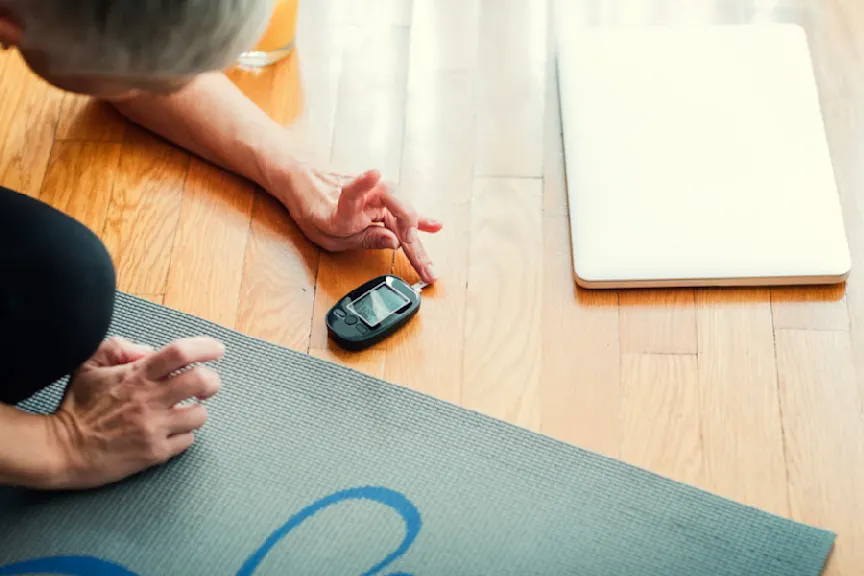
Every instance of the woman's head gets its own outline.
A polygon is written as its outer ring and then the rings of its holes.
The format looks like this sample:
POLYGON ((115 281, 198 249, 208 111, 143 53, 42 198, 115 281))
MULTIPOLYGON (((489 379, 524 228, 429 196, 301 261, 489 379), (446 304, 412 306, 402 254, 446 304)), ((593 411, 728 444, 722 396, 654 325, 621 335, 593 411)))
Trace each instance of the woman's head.
POLYGON ((0 0, 0 42, 17 46, 33 71, 61 89, 109 98, 121 97, 135 91, 170 92, 181 87, 198 74, 224 69, 232 64, 240 53, 253 47, 265 29, 271 12, 273 0, 0 0))

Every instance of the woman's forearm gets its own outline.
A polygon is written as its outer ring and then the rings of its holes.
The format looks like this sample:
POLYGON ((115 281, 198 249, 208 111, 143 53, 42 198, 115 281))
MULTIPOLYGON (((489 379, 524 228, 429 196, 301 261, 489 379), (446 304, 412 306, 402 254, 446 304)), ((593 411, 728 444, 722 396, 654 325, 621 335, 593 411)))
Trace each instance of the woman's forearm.
POLYGON ((208 161, 264 186, 269 166, 292 161, 289 153, 284 149, 285 141, 283 128, 268 116, 222 73, 202 75, 179 92, 169 95, 142 95, 113 104, 121 114, 133 122, 208 161))
POLYGON ((59 452, 51 434, 50 416, 29 414, 6 405, 0 404, 0 485, 10 485, 37 488, 50 487, 53 479, 60 473, 59 452))

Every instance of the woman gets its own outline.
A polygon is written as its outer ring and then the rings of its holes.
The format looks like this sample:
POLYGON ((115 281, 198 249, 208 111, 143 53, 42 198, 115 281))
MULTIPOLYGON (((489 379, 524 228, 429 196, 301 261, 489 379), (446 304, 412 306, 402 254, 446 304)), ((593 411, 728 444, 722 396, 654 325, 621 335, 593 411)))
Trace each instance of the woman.
MULTIPOLYGON (((86 489, 114 482, 180 454, 192 444, 194 431, 206 423, 206 410, 199 404, 176 406, 185 399, 206 399, 219 392, 219 375, 207 368, 181 369, 220 358, 223 345, 207 338, 182 340, 156 351, 120 339, 104 340, 113 312, 115 276, 110 256, 93 232, 43 203, 4 188, 0 191, 0 483, 43 489, 86 489), (69 373, 72 377, 65 400, 54 415, 30 415, 12 406, 69 373)), ((286 152, 285 133, 219 72, 254 45, 269 21, 270 0, 0 0, 0 43, 18 49, 33 72, 63 90, 95 96, 110 102, 127 118, 203 158, 251 180, 281 200, 308 238, 327 250, 402 248, 422 279, 432 284, 437 278, 417 232, 438 232, 441 224, 419 216, 371 171, 342 186, 330 176, 303 165, 286 152)))

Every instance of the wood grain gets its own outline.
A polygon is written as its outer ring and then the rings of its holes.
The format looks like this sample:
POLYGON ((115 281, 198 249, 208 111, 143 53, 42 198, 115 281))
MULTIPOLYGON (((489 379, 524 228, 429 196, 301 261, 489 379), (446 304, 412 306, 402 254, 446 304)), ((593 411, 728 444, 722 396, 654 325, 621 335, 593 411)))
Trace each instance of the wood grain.
POLYGON ((779 330, 776 335, 780 393, 788 468, 792 514, 798 520, 834 531, 838 536, 826 575, 857 574, 864 566, 864 522, 864 491, 864 421, 861 409, 862 399, 858 391, 849 337, 845 332, 779 330))
POLYGON ((412 73, 433 70, 439 71, 476 70, 478 66, 479 29, 481 0, 414 0, 413 11, 410 58, 410 66, 412 73), (448 41, 442 42, 443 37, 448 41))
POLYGON ((785 288, 772 289, 771 297, 774 330, 787 329, 838 330, 849 331, 849 316, 847 304, 845 297, 846 287, 844 283, 836 286, 820 287, 813 287, 806 290, 785 288))
POLYGON ((164 294, 133 294, 133 295, 151 302, 162 305, 164 302, 164 294))
POLYGON ((355 175, 372 168, 379 170, 387 181, 399 183, 404 127, 408 70, 409 30, 401 27, 389 27, 381 29, 351 29, 346 37, 344 49, 330 168, 341 174, 355 175))
MULTIPOLYGON (((286 134, 285 146, 299 159, 320 168, 328 168, 334 132, 334 124, 342 66, 342 55, 348 25, 339 23, 347 7, 343 0, 322 0, 313 2, 300 2, 299 7, 297 38, 297 49, 285 67, 291 66, 289 78, 290 89, 286 93, 285 104, 289 111, 283 114, 281 123, 285 126, 286 134)), ((260 82, 262 93, 259 100, 266 100, 267 77, 260 82)), ((282 91, 282 87, 274 85, 273 90, 282 91)), ((241 89, 247 90, 243 83, 237 82, 241 89)))
POLYGON ((564 159, 564 150, 558 89, 558 81, 554 58, 550 55, 547 65, 546 77, 544 139, 543 151, 544 215, 549 216, 568 216, 568 200, 564 159))
MULTIPOLYGON (((444 222, 444 229, 436 235, 422 235, 423 242, 442 281, 423 292, 422 312, 412 323, 388 342, 387 379, 455 403, 461 398, 462 360, 470 230, 470 200, 473 188, 474 94, 474 77, 469 71, 429 71, 412 78, 409 92, 401 190, 420 213, 444 222)), ((396 253, 394 272, 410 283, 419 279, 403 252, 396 253)))
POLYGON ((63 96, 60 120, 57 129, 56 139, 60 141, 69 140, 77 140, 97 142, 122 142, 125 136, 127 124, 124 118, 109 104, 81 95, 67 93, 63 96))
POLYGON ((256 196, 252 216, 252 221, 245 259, 236 328, 251 335, 303 352, 308 351, 315 294, 315 281, 318 263, 318 250, 299 231, 283 206, 274 197, 260 191, 256 196))
POLYGON ((572 274, 569 221, 566 217, 544 218, 542 317, 542 338, 541 429, 543 433, 611 457, 619 456, 622 434, 621 407, 618 296, 616 292, 586 291, 576 288, 572 274))
POLYGON ((120 289, 134 293, 151 294, 164 294, 189 164, 189 154, 140 129, 130 127, 122 151, 102 239, 114 259, 120 289))
POLYGON ((105 224, 112 190, 120 159, 121 146, 117 144, 85 143, 74 142, 58 143, 54 145, 41 196, 41 200, 77 220, 101 237, 105 224))
MULTIPOLYGON (((354 29, 345 41, 330 166, 337 173, 355 175, 369 169, 378 169, 390 184, 398 184, 401 167, 406 100, 408 31, 401 27, 389 26, 375 29, 354 29)), ((337 253, 322 253, 319 264, 310 348, 325 349, 329 346, 324 318, 327 312, 344 294, 376 276, 392 272, 394 254, 392 250, 374 250, 337 253)), ((386 349, 386 343, 377 344, 380 350, 386 349)))
POLYGON ((540 255, 543 249, 542 214, 542 186, 538 179, 477 179, 472 200, 465 343, 463 362, 463 382, 462 405, 533 430, 540 430, 540 381, 542 374, 542 303, 543 263, 540 255))
MULTIPOLYGON (((856 97, 864 94, 864 78, 857 72, 864 55, 864 41, 860 35, 864 26, 864 12, 860 3, 853 0, 829 0, 810 12, 812 20, 818 25, 819 34, 814 34, 816 46, 815 50, 820 56, 818 69, 820 82, 826 89, 826 94, 847 97, 856 97)), ((799 0, 802 5, 806 5, 805 0, 799 0)))
POLYGON ((34 89, 31 84, 35 80, 29 75, 27 66, 16 51, 0 53, 0 64, 3 74, 0 84, 0 95, 4 104, 0 109, 0 142, 4 143, 3 157, 16 151, 6 144, 10 126, 22 101, 26 101, 29 92, 34 89), (22 87, 28 88, 22 91, 22 87))
POLYGON ((179 223, 174 242, 165 296, 165 305, 195 315, 231 328, 235 325, 254 194, 251 184, 193 157, 190 163, 185 192, 179 217, 179 223))
POLYGON ((50 157, 60 113, 62 93, 31 74, 19 54, 15 52, 7 55, 0 92, 0 185, 30 196, 38 196, 41 188, 50 157))
POLYGON ((291 109, 291 113, 283 116, 291 122, 286 124, 286 146, 296 158, 319 168, 325 168, 329 166, 333 141, 336 109, 338 99, 339 83, 342 67, 341 46, 325 52, 312 52, 307 50, 296 54, 295 58, 299 59, 300 81, 298 88, 303 93, 294 95, 288 99, 286 105, 291 109), (295 105, 300 107, 294 110, 295 105))
POLYGON ((518 177, 541 177, 543 173, 544 108, 546 100, 547 44, 546 36, 547 22, 546 2, 532 2, 524 0, 483 0, 481 7, 477 118, 476 172, 479 176, 518 177))
POLYGON ((275 121, 283 125, 288 125, 295 121, 302 111, 304 104, 304 93, 301 80, 299 52, 295 51, 286 58, 264 69, 247 70, 239 67, 232 68, 227 72, 228 76, 243 93, 275 121))
POLYGON ((117 262, 121 287, 145 298, 203 316, 330 361, 483 411, 605 455, 614 456, 756 507, 837 531, 839 540, 825 576, 858 574, 863 563, 864 371, 864 181, 864 4, 857 0, 377 0, 301 2, 297 52, 279 65, 259 73, 230 75, 285 131, 285 148, 316 167, 352 173, 377 167, 419 211, 444 221, 442 233, 425 239, 442 281, 426 293, 421 315, 393 339, 363 354, 343 353, 328 341, 322 317, 335 299, 364 280, 391 270, 414 280, 403 253, 383 252, 320 254, 299 234, 285 210, 263 192, 140 131, 86 97, 65 95, 31 75, 16 51, 0 53, 0 184, 43 199, 97 228, 117 262), (573 282, 554 55, 556 39, 601 25, 747 23, 796 22, 807 32, 853 260, 853 272, 846 286, 827 288, 627 292, 579 290, 573 282))
POLYGON ((406 27, 411 24, 412 16, 412 0, 365 0, 361 3, 355 2, 347 2, 344 9, 341 13, 341 19, 336 20, 350 25, 374 29, 382 27, 406 27))
POLYGON ((625 354, 622 358, 622 406, 623 438, 620 456, 623 460, 675 480, 693 485, 701 485, 703 475, 703 461, 700 420, 698 363, 695 355, 669 355, 625 354))
MULTIPOLYGON (((860 161, 864 148, 864 102, 858 97, 846 97, 828 100, 823 106, 826 128, 842 204, 847 236, 851 251, 853 271, 845 287, 845 294, 853 352, 860 392, 864 397, 864 279, 860 276, 864 266, 864 197, 861 192, 864 181, 864 164, 860 161)), ((864 62, 863 53, 858 62, 864 62)))
POLYGON ((621 343, 622 352, 643 353, 695 354, 697 350, 695 298, 693 290, 657 290, 655 291, 622 291, 619 298, 620 303, 621 343))
POLYGON ((746 504, 753 504, 776 514, 788 515, 788 495, 777 389, 777 377, 768 290, 724 292, 707 290, 697 292, 699 359, 699 396, 706 467, 705 482, 711 489, 724 496, 746 504))

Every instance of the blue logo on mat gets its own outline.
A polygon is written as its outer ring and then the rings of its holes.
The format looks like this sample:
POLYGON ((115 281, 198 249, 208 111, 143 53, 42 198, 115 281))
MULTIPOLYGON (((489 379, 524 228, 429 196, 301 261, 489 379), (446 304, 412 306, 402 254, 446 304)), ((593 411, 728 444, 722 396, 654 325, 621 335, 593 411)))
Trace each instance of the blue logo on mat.
MULTIPOLYGON (((271 534, 262 546, 250 555, 235 576, 252 576, 258 567, 275 545, 306 520, 322 510, 345 501, 354 500, 369 500, 391 508, 401 516, 405 523, 406 533, 401 545, 384 559, 363 574, 363 576, 373 576, 379 574, 388 566, 408 552, 419 533, 422 525, 421 516, 417 508, 401 493, 382 487, 367 486, 344 490, 322 498, 294 515, 286 523, 271 534)), ((25 561, 0 567, 0 576, 22 576, 40 574, 56 574, 60 576, 139 576, 115 562, 87 556, 56 556, 25 561)), ((388 576, 411 576, 403 573, 393 573, 388 576)))

